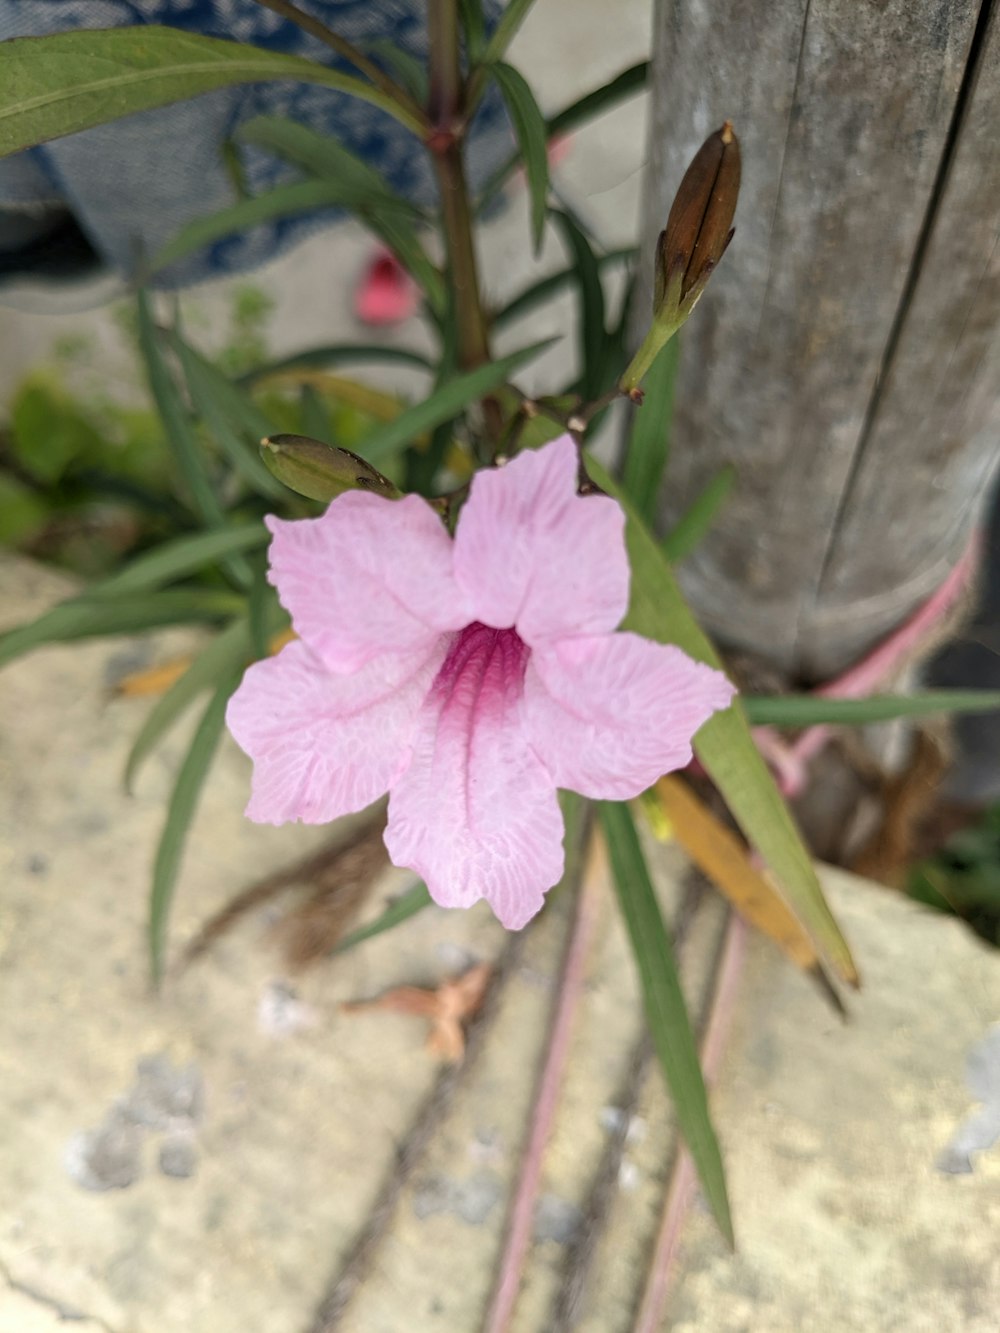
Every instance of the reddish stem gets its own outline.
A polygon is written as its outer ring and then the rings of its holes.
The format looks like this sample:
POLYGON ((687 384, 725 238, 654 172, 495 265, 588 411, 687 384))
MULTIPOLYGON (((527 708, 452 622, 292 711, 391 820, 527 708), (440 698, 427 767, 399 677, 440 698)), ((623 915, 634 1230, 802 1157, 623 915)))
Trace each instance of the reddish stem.
POLYGON ((538 1080, 528 1136, 507 1224, 506 1236, 496 1281, 483 1333, 507 1333, 521 1284, 525 1261, 530 1243, 535 1206, 540 1184, 544 1150, 550 1135, 569 1053, 573 1029, 584 986, 586 963, 595 935, 604 880, 602 859, 597 851, 597 839, 591 838, 587 867, 577 897, 575 916, 562 967, 558 997, 538 1080))

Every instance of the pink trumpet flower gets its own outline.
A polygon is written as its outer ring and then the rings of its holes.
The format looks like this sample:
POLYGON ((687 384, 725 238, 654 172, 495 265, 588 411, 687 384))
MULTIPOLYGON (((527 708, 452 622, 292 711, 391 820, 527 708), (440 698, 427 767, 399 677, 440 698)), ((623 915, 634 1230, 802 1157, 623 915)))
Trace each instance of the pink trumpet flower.
POLYGON ((735 690, 724 676, 671 647, 617 629, 628 605, 629 577, 622 510, 610 497, 577 495, 577 447, 568 436, 475 476, 453 540, 433 509, 417 495, 392 500, 358 490, 339 495, 317 520, 284 521, 271 517, 271 578, 299 636, 275 657, 251 665, 228 707, 228 728, 255 764, 247 817, 262 823, 330 822, 390 793, 385 840, 392 862, 420 874, 437 904, 464 908, 485 897, 504 926, 518 930, 536 913, 563 871, 563 827, 557 787, 604 799, 631 799, 664 773, 690 762, 692 736, 714 711, 728 707, 735 690))

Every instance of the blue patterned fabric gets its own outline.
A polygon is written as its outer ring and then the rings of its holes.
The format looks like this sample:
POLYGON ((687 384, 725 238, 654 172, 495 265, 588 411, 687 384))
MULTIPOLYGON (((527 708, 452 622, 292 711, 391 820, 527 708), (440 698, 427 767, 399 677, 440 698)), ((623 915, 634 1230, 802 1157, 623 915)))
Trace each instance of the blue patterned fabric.
MULTIPOLYGON (((102 261, 128 276, 138 255, 152 255, 186 223, 235 201, 234 187, 223 164, 222 147, 242 122, 262 113, 286 116, 335 136, 382 174, 394 190, 422 204, 434 201, 435 189, 428 159, 412 135, 383 111, 335 90, 288 81, 225 88, 185 102, 87 130, 0 161, 0 250, 7 250, 9 272, 25 237, 68 210, 102 261)), ((82 28, 161 24, 310 57, 352 72, 332 51, 282 17, 249 0, 0 0, 0 39, 82 28)), ((426 60, 425 0, 299 0, 299 7, 314 14, 358 46, 386 38, 422 61, 426 60)), ((276 254, 311 229, 337 218, 337 211, 281 220, 224 240, 158 274, 158 286, 175 287, 251 268, 276 254)), ((488 96, 473 126, 468 145, 469 173, 473 184, 484 179, 510 152, 512 139, 500 99, 488 96)), ((241 147, 246 185, 254 195, 296 175, 293 170, 262 150, 241 147)), ((488 18, 495 22, 504 0, 484 0, 488 18)))

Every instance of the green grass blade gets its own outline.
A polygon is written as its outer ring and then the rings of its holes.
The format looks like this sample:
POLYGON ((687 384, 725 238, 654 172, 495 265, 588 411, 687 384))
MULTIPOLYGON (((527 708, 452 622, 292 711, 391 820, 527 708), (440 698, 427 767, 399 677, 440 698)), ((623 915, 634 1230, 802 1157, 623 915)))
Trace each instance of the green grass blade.
POLYGON ((301 57, 161 26, 140 24, 110 29, 82 29, 39 37, 14 38, 0 43, 0 157, 137 112, 179 102, 220 87, 278 79, 290 79, 332 87, 382 108, 418 135, 423 131, 419 119, 369 82, 301 57))
POLYGON ((132 792, 137 775, 144 761, 199 695, 236 671, 250 661, 251 647, 248 619, 245 614, 218 633, 194 660, 188 668, 155 703, 147 715, 130 749, 123 776, 123 785, 127 793, 132 792))
POLYGON ((166 540, 152 550, 133 559, 125 569, 91 586, 84 595, 87 599, 115 597, 158 589, 165 584, 184 578, 228 556, 239 554, 261 547, 269 540, 269 535, 262 522, 258 521, 166 540))
POLYGON ((420 882, 413 885, 398 897, 373 921, 350 932, 330 951, 330 957, 349 951, 359 944, 399 925, 418 913, 431 904, 432 900, 424 883, 420 882))
MULTIPOLYGON (((736 469, 731 465, 725 465, 707 484, 691 504, 662 543, 663 552, 671 563, 677 563, 693 551, 702 541, 734 488, 737 478, 736 469)), ((656 371, 656 362, 644 380, 648 399, 650 382, 656 371)), ((664 354, 677 342, 676 337, 663 350, 664 354)), ((645 410, 645 401, 640 411, 645 410)))
MULTIPOLYGON (((748 840, 762 855, 787 903, 835 973, 850 984, 858 985, 858 974, 848 946, 823 896, 813 861, 768 768, 755 745, 744 710, 738 699, 729 709, 715 714, 698 732, 693 743, 697 754, 748 840)), ((659 546, 621 490, 599 464, 588 455, 587 467, 596 483, 619 500, 627 516, 626 537, 632 573, 631 605, 623 626, 656 641, 676 644, 696 660, 720 667, 718 656, 684 601, 670 567, 659 546)))
POLYGON ((556 340, 546 339, 448 380, 422 402, 402 412, 398 417, 379 427, 358 444, 358 450, 368 462, 377 463, 416 438, 460 414, 469 404, 482 398, 503 383, 518 369, 537 356, 556 340))
POLYGON ((0 633, 0 667, 43 645, 74 641, 85 638, 139 633, 167 625, 223 618, 245 609, 245 597, 229 591, 197 588, 178 588, 115 598, 91 598, 84 596, 63 602, 35 620, 0 633))
POLYGON ((344 203, 343 192, 330 182, 322 180, 305 180, 283 185, 259 195, 245 199, 211 214, 196 219, 184 226, 151 260, 148 271, 155 272, 226 237, 284 217, 302 214, 344 203))
POLYGON ((531 226, 533 243, 536 256, 540 249, 543 237, 549 184, 546 123, 529 84, 515 68, 502 62, 496 62, 486 68, 500 89, 514 127, 527 180, 531 202, 531 226))
POLYGON ((158 984, 162 977, 168 918, 184 846, 200 793, 223 731, 227 703, 239 680, 239 673, 229 673, 218 685, 200 721, 176 779, 155 857, 149 908, 148 933, 151 971, 154 984, 158 984))
POLYGON ((674 1106, 679 1128, 692 1159, 711 1210, 730 1247, 735 1242, 721 1153, 710 1116, 705 1083, 671 945, 628 805, 603 801, 598 807, 607 842, 614 883, 639 973, 648 1023, 674 1106))
POLYGON ((645 523, 652 526, 657 513, 659 494, 669 457, 670 438, 677 368, 679 360, 679 340, 675 336, 659 352, 644 380, 644 398, 641 405, 632 409, 633 419, 625 461, 623 482, 626 493, 645 523))
POLYGON ((1000 691, 956 690, 921 691, 912 695, 874 695, 859 699, 827 698, 818 695, 748 696, 742 700, 748 718, 752 724, 792 727, 806 727, 814 725, 862 725, 912 717, 1000 711, 1000 691))

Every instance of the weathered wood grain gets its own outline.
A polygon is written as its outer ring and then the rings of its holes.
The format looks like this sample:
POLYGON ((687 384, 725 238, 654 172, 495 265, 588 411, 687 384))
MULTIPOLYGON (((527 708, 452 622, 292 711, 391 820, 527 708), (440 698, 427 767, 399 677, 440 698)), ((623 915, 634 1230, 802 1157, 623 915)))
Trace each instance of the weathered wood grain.
MULTIPOLYGON (((756 651, 791 673, 820 677, 848 663, 932 588, 960 547, 973 495, 981 489, 983 447, 965 444, 987 424, 990 370, 984 360, 975 394, 958 390, 959 414, 916 362, 907 379, 896 368, 911 346, 928 356, 918 321, 935 323, 937 310, 950 309, 951 333, 935 334, 936 367, 961 343, 963 374, 971 373, 990 316, 971 296, 978 282, 988 305, 982 260, 961 259, 968 273, 965 300, 918 282, 912 320, 900 313, 914 292, 910 277, 946 147, 980 6, 972 0, 801 0, 777 6, 762 0, 660 0, 656 15, 651 153, 644 230, 648 256, 686 162, 706 134, 728 116, 735 122, 743 146, 744 182, 733 245, 685 332, 671 465, 663 501, 664 522, 674 520, 723 462, 739 469, 739 488, 709 537, 681 571, 683 584, 705 622, 723 641, 756 651), (944 503, 937 492, 942 444, 930 417, 947 418, 963 439, 946 482, 952 493, 944 503), (897 503, 888 484, 904 468, 909 476, 897 503), (936 526, 922 544, 913 538, 928 521, 936 526)), ((975 209, 987 231, 995 223, 998 176, 976 183, 955 169, 955 206, 975 209)), ((983 244, 979 230, 968 227, 967 251, 983 244)), ((998 78, 984 68, 983 91, 998 78)))

